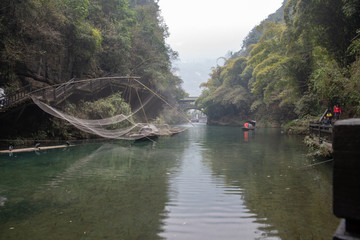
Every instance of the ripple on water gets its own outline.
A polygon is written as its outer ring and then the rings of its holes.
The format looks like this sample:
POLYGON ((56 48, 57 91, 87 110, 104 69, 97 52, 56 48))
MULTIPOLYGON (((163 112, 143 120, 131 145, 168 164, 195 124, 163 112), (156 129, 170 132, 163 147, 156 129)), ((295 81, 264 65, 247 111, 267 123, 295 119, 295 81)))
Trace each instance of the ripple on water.
POLYGON ((257 216, 249 211, 246 207, 242 199, 243 189, 225 184, 221 178, 215 178, 200 164, 192 164, 192 166, 198 166, 198 169, 191 168, 193 172, 197 172, 197 174, 189 174, 189 170, 179 174, 173 179, 171 179, 171 186, 170 199, 166 205, 167 217, 164 221, 164 233, 159 235, 167 239, 256 239, 260 239, 264 236, 264 232, 258 229, 265 227, 263 223, 257 222, 257 216))

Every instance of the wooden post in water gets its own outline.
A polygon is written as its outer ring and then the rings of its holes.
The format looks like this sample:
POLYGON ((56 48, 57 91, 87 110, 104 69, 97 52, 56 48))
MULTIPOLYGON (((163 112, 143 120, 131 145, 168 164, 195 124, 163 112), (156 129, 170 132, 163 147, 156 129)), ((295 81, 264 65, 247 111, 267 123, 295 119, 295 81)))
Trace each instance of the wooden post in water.
POLYGON ((335 122, 333 137, 333 153, 334 159, 333 182, 333 211, 336 216, 343 219, 337 231, 334 236, 333 240, 346 240, 351 239, 353 240, 360 239, 360 119, 349 119, 335 122))

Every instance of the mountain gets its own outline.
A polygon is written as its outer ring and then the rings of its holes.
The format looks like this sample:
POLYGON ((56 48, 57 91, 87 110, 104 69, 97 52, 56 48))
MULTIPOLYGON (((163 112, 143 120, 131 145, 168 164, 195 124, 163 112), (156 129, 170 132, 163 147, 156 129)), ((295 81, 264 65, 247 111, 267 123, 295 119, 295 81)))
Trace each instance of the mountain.
POLYGON ((174 64, 176 67, 177 73, 183 81, 183 85, 182 86, 185 91, 191 96, 200 96, 201 92, 200 84, 207 81, 209 77, 209 73, 211 72, 211 68, 216 65, 216 59, 204 59, 206 60, 194 61, 183 61, 185 62, 180 61, 174 64))

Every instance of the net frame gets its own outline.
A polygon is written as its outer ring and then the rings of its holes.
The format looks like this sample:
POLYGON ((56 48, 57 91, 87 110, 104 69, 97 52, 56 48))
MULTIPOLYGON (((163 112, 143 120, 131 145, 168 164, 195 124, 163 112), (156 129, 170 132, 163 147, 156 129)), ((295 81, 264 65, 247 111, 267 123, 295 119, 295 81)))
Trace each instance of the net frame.
MULTIPOLYGON (((147 118, 144 108, 152 99, 155 96, 176 111, 176 108, 171 105, 160 95, 141 82, 136 78, 128 78, 129 80, 134 81, 152 94, 144 103, 141 99, 135 86, 136 93, 139 99, 140 106, 129 115, 119 114, 112 117, 101 119, 82 119, 68 114, 45 103, 39 100, 39 97, 34 94, 29 96, 36 105, 45 112, 53 116, 68 122, 81 131, 96 135, 104 138, 126 140, 135 140, 149 137, 155 135, 161 136, 170 135, 186 130, 188 128, 176 128, 172 129, 166 124, 149 124, 147 118), (147 123, 135 123, 132 119, 133 116, 141 110, 143 111, 147 123), (126 121, 132 126, 123 128, 110 130, 105 127, 123 122, 126 121)), ((192 125, 191 121, 187 117, 184 113, 180 112, 181 116, 192 125)), ((85 82, 90 81, 89 79, 78 81, 79 82, 85 82)), ((108 79, 112 79, 115 77, 111 77, 108 79)), ((102 80, 106 78, 98 78, 102 80)))

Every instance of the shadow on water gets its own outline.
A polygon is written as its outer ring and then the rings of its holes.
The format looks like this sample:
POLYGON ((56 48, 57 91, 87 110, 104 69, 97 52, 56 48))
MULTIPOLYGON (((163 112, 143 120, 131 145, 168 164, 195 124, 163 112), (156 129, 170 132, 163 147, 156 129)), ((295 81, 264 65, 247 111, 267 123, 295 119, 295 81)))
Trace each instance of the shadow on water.
POLYGON ((162 231, 162 220, 166 215, 164 208, 168 195, 168 170, 172 168, 181 152, 177 152, 176 157, 170 152, 159 149, 155 151, 153 145, 131 146, 124 147, 114 144, 91 144, 72 148, 65 152, 54 150, 45 152, 40 155, 33 153, 18 154, 12 157, 1 156, 0 167, 0 195, 5 199, 3 204, 0 208, 0 239, 150 239, 160 239, 158 233, 162 231))
POLYGON ((203 142, 203 159, 216 177, 223 178, 228 186, 235 186, 244 191, 242 196, 249 211, 255 214, 258 222, 264 226, 259 229, 265 232, 265 236, 283 239, 331 239, 338 225, 338 220, 332 215, 332 163, 309 167, 313 160, 306 158, 306 148, 298 137, 282 135, 279 129, 260 129, 250 132, 243 132, 236 128, 215 128, 208 133, 203 142))

